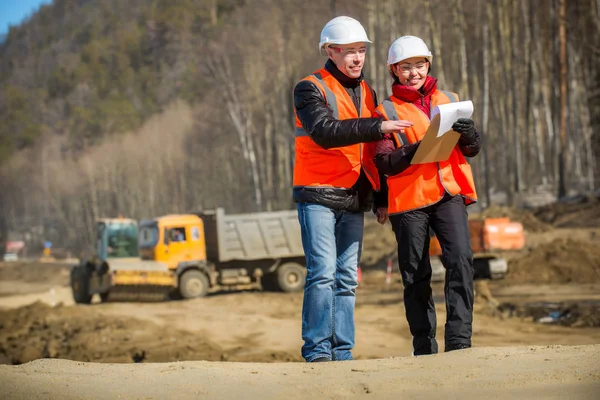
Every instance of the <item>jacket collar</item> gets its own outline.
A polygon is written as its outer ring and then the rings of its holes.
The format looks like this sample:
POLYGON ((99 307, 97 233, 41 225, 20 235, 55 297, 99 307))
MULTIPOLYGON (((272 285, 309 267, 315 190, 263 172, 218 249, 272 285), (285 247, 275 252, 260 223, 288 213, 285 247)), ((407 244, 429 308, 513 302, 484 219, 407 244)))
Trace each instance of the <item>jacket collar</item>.
POLYGON ((393 84, 392 88, 392 92, 394 96, 402 101, 412 103, 422 98, 431 95, 437 88, 437 79, 430 76, 427 76, 424 84, 420 90, 417 90, 411 87, 407 86, 397 83, 393 84))
POLYGON ((357 78, 351 78, 346 75, 338 69, 334 62, 329 58, 325 65, 325 69, 337 80, 346 88, 355 88, 359 86, 364 77, 363 73, 357 78))

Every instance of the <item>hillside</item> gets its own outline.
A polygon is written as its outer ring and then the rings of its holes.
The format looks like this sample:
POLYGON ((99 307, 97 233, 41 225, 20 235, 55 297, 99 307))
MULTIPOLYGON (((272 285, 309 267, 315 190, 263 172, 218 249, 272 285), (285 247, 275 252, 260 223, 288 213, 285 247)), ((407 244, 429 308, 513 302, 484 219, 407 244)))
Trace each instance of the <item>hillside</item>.
POLYGON ((69 137, 68 143, 79 147, 100 141, 105 134, 132 130, 177 97, 192 101, 202 98, 201 81, 194 78, 199 55, 195 52, 202 38, 210 37, 221 23, 241 1, 145 1, 137 0, 124 2, 117 0, 96 1, 90 0, 56 0, 50 5, 45 5, 24 24, 11 29, 0 49, 0 81, 2 85, 0 117, 4 122, 0 128, 0 155, 6 156, 15 150, 30 146, 46 132, 69 137))

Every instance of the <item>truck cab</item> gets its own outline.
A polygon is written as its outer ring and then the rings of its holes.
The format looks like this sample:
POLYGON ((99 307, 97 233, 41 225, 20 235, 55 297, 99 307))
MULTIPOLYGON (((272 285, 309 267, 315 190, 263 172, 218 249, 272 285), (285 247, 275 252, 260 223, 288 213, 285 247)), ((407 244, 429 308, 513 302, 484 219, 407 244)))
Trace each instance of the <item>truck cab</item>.
POLYGON ((178 278, 177 289, 172 293, 172 297, 194 298, 206 295, 210 287, 215 285, 216 281, 214 266, 207 261, 203 220, 196 215, 188 214, 168 215, 140 222, 139 241, 140 256, 142 260, 152 260, 165 264, 178 278))
POLYGON ((203 221, 197 215, 169 215, 155 219, 142 221, 140 226, 139 239, 140 254, 142 259, 164 262, 172 270, 176 270, 181 263, 193 261, 206 263, 206 251, 203 221))

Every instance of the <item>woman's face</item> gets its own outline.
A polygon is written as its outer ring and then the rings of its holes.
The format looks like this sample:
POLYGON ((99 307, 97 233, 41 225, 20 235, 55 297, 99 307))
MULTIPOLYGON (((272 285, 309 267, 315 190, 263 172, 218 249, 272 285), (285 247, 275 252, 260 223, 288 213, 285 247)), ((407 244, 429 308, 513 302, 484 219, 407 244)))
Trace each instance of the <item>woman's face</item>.
POLYGON ((393 65, 393 72, 398 78, 401 84, 412 87, 416 90, 419 90, 425 82, 429 68, 429 62, 424 57, 414 57, 402 61, 393 65))

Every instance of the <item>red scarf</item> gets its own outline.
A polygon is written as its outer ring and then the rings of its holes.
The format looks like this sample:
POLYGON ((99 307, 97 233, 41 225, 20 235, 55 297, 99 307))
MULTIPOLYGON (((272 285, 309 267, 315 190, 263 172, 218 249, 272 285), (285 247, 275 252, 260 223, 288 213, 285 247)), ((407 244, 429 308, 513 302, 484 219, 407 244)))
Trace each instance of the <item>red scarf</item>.
POLYGON ((412 103, 424 112, 428 117, 430 116, 431 96, 435 91, 437 87, 437 79, 427 75, 425 82, 419 91, 409 86, 398 84, 393 84, 392 88, 392 92, 394 96, 403 101, 412 103))

